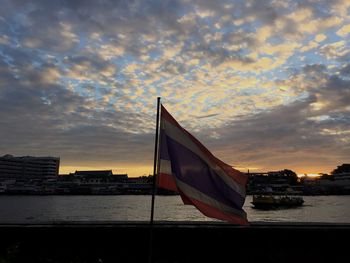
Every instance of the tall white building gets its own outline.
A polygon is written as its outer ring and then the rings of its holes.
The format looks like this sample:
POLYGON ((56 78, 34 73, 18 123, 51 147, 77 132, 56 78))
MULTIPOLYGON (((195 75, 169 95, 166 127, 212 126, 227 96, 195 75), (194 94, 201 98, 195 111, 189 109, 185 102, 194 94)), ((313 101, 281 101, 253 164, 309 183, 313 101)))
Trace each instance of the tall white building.
POLYGON ((60 158, 56 157, 37 157, 29 156, 15 157, 8 154, 0 157, 0 178, 13 178, 36 177, 41 177, 39 178, 54 176, 58 176, 59 172, 59 168, 60 158))

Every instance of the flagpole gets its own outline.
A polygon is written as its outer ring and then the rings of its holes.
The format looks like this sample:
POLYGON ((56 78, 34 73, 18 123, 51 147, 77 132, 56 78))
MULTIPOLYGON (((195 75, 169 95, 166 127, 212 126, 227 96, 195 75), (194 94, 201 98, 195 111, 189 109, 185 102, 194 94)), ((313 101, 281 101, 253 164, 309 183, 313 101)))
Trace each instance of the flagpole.
POLYGON ((155 140, 154 157, 153 176, 152 196, 151 207, 151 215, 150 222, 151 226, 153 224, 154 212, 154 204, 156 188, 156 182, 157 164, 158 150, 158 146, 159 128, 159 120, 160 102, 160 97, 158 97, 157 100, 157 108, 156 131, 155 140))
POLYGON ((159 138, 158 140, 159 134, 159 124, 160 104, 160 97, 157 97, 157 107, 156 128, 155 143, 154 152, 154 156, 153 177, 152 194, 151 207, 150 228, 149 252, 149 263, 152 263, 153 255, 153 233, 154 213, 154 206, 156 187, 157 166, 158 162, 157 163, 158 155, 158 145, 159 138))

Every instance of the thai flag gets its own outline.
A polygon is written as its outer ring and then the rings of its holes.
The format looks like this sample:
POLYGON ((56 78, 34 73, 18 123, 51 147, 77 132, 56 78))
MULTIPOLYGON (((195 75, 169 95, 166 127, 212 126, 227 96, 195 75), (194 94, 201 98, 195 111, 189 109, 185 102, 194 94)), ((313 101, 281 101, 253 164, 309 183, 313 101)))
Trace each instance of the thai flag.
POLYGON ((184 203, 193 205, 206 216, 230 222, 234 224, 247 225, 248 223, 246 213, 242 208, 245 201, 246 191, 247 176, 218 159, 193 136, 178 124, 162 105, 161 110, 160 133, 160 151, 159 158, 160 160, 157 184, 158 187, 179 192, 184 203))

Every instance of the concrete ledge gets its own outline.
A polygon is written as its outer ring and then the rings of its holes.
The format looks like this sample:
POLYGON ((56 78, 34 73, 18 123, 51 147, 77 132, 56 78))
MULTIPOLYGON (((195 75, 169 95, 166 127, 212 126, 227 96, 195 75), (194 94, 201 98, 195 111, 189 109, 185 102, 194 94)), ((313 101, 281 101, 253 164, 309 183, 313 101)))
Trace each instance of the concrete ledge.
MULTIPOLYGON (((295 228, 293 229, 300 228, 350 228, 350 223, 305 222, 266 222, 260 221, 250 222, 250 226, 239 226, 224 222, 192 221, 154 221, 153 226, 160 228, 295 228)), ((0 223, 0 228, 22 228, 26 227, 33 228, 54 228, 52 227, 69 228, 73 227, 75 228, 84 227, 88 228, 93 227, 99 227, 104 228, 117 227, 148 228, 151 222, 145 221, 77 221, 47 221, 41 222, 30 223, 26 222, 4 223, 0 223)))
MULTIPOLYGON (((219 222, 156 222, 153 227, 153 244, 154 262, 298 262, 348 262, 347 240, 350 235, 350 224, 298 223, 276 223, 254 222, 249 227, 236 226, 219 222)), ((34 224, 0 224, 0 262, 144 262, 148 262, 150 234, 150 227, 148 222, 45 222, 34 224)))

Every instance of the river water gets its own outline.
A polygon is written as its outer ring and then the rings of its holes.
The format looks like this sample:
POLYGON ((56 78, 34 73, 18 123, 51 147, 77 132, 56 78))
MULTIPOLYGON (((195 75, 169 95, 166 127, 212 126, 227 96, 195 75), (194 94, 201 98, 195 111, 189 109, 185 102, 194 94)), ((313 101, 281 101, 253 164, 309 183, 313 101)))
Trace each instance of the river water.
MULTIPOLYGON (((151 196, 133 195, 93 196, 0 196, 0 223, 34 223, 60 221, 81 221, 85 222, 90 221, 148 221, 150 217, 151 196)), ((252 196, 247 196, 244 209, 247 213, 249 222, 316 222, 339 223, 350 223, 350 196, 304 196, 305 203, 302 207, 276 210, 258 210, 251 207, 252 196)), ((181 198, 178 196, 156 196, 155 203, 155 220, 164 221, 214 221, 216 220, 204 216, 192 206, 187 205, 183 205, 181 198)))

